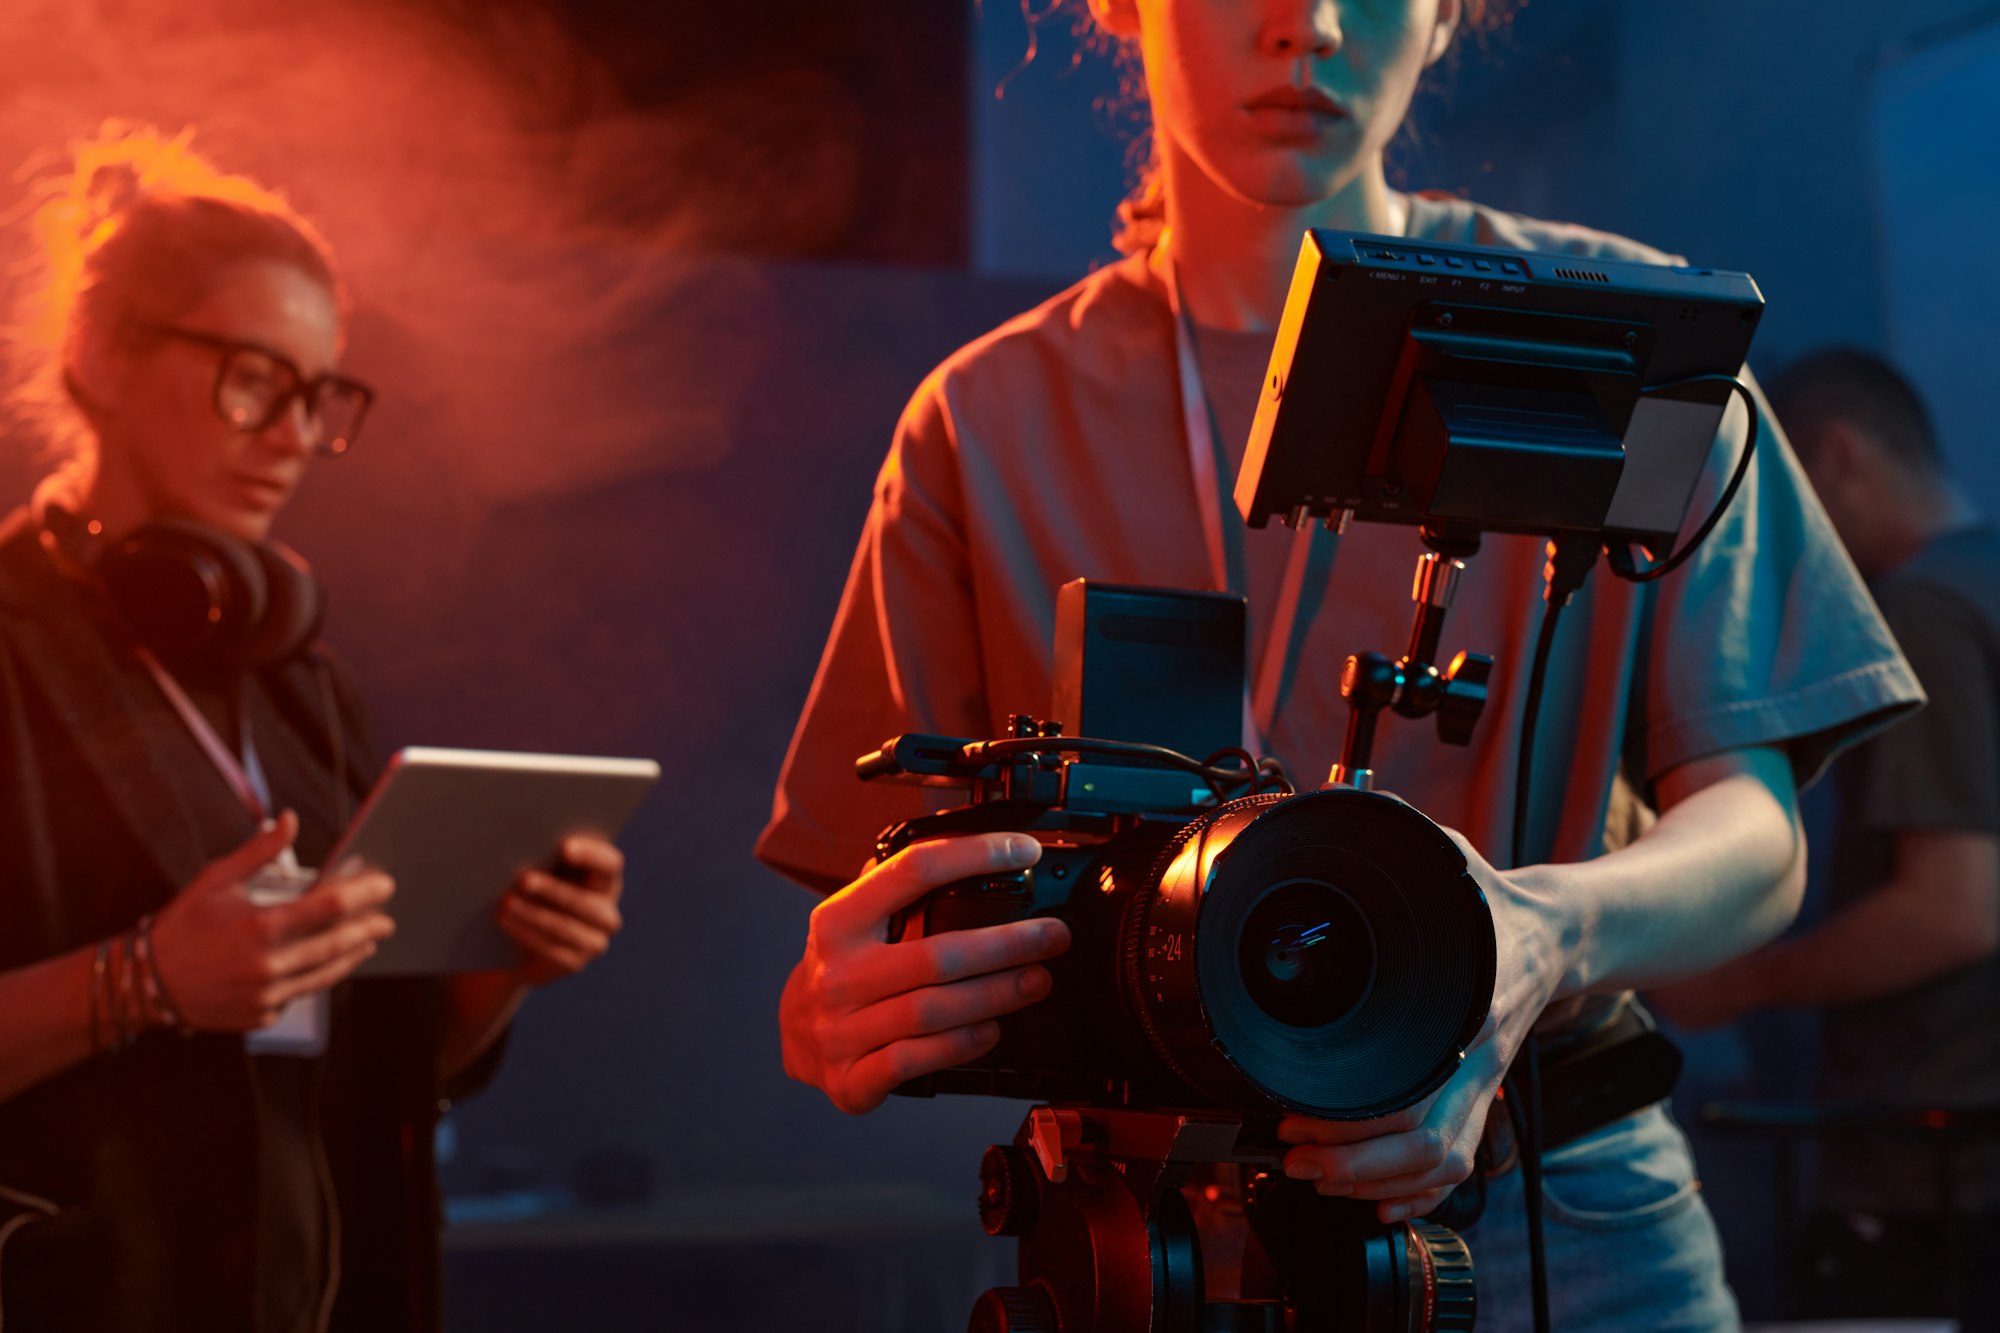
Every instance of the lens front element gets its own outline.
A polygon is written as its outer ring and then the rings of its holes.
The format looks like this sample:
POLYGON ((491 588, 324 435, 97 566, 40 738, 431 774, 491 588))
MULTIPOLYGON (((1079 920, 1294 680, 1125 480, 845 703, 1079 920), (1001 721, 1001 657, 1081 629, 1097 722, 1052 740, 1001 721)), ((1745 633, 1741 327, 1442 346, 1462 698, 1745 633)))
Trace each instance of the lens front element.
POLYGON ((1375 939, 1365 916, 1347 894, 1321 880, 1297 879, 1274 885, 1252 910, 1240 937, 1239 960, 1245 987, 1260 1009, 1279 1023, 1298 1028, 1321 1028, 1349 1016, 1373 984, 1376 962, 1375 939))

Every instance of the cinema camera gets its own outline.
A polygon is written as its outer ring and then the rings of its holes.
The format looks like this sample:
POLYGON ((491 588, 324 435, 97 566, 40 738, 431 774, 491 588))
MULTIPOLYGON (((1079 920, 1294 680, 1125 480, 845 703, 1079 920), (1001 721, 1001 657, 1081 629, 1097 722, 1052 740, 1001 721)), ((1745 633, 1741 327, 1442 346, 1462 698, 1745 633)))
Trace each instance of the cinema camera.
POLYGON ((1059 593, 1054 716, 1078 732, 1023 716, 998 740, 902 735, 856 763, 860 777, 967 787, 970 803, 885 830, 881 857, 921 840, 979 832, 1027 831, 1044 847, 1033 868, 945 885, 891 923, 892 937, 909 939, 1047 914, 1065 920, 1074 937, 1045 1000, 1001 1021, 1001 1042, 986 1056, 900 1088, 908 1094, 973 1093, 1038 1101, 1012 1143, 988 1149, 982 1168, 981 1218, 990 1234, 1019 1237, 1019 1284, 987 1291, 973 1311, 972 1329, 1085 1333, 1332 1333, 1471 1328, 1475 1309, 1470 1256, 1444 1217, 1382 1227, 1370 1203, 1324 1197, 1282 1175, 1276 1119, 1289 1111, 1332 1120, 1372 1119, 1417 1104, 1448 1080, 1488 1015, 1496 970, 1492 918, 1455 842, 1415 808, 1370 790, 1369 752, 1381 712, 1435 717, 1443 741, 1467 744, 1484 702, 1490 661, 1466 652, 1442 669, 1433 664, 1454 577, 1488 530, 1550 537, 1549 606, 1528 693, 1521 785, 1554 616, 1605 549, 1617 575, 1644 580, 1674 567, 1713 526, 1748 469, 1755 419, 1732 479, 1682 550, 1641 569, 1630 548, 1666 552, 1681 529, 1724 414, 1763 303, 1747 276, 1315 230, 1306 237, 1235 498, 1246 522, 1415 522, 1424 538, 1407 652, 1351 656, 1341 682, 1350 723, 1328 786, 1295 794, 1274 764, 1242 751, 1245 622, 1240 597, 1072 582, 1059 593), (1190 1192, 1217 1163, 1239 1167, 1249 1240, 1236 1294, 1210 1300, 1190 1192))

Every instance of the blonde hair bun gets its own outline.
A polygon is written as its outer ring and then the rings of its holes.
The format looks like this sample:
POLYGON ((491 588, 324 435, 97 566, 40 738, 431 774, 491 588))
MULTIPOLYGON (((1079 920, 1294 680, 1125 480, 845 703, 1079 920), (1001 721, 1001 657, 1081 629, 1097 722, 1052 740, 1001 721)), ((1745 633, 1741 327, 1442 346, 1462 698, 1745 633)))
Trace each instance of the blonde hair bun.
POLYGON ((130 160, 103 163, 92 169, 81 190, 80 224, 78 228, 78 238, 86 248, 107 236, 116 223, 146 192, 138 165, 130 160))
POLYGON ((331 250, 315 228, 276 191, 219 169, 194 148, 192 126, 170 136, 151 126, 109 119, 94 136, 72 144, 72 165, 39 183, 32 224, 41 273, 22 295, 10 333, 15 371, 6 396, 20 415, 39 426, 56 451, 79 455, 92 446, 88 423, 69 389, 81 346, 117 338, 131 322, 169 320, 194 303, 219 271, 240 259, 270 259, 294 265, 325 284, 345 312, 345 293, 331 250))

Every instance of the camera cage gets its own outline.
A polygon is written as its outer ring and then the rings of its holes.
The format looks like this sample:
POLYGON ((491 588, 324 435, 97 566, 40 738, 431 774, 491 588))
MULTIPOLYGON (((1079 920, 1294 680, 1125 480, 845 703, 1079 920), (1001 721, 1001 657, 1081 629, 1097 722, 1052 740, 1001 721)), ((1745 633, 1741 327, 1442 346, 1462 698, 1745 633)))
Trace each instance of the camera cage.
POLYGON ((1030 832, 1044 843, 1044 858, 1032 868, 982 875, 934 891, 890 922, 891 940, 1048 913, 1070 922, 1077 945, 1056 967, 1064 1008, 1104 1019, 1102 1045, 1042 1014, 1013 1016, 992 1056, 925 1076, 897 1089, 906 1095, 972 1094, 1134 1107, 1193 1107, 1257 1117, 1293 1112, 1333 1119, 1368 1119, 1398 1111, 1436 1090, 1457 1067, 1487 1012, 1494 976, 1494 934, 1481 891, 1457 845, 1429 819, 1397 799, 1351 788, 1297 794, 1275 768, 1233 749, 1203 761, 1153 745, 1060 735, 1056 726, 1015 717, 1010 738, 988 741, 906 734, 856 762, 864 778, 970 787, 972 802, 885 829, 876 851, 884 860, 916 841, 990 831, 1030 832))

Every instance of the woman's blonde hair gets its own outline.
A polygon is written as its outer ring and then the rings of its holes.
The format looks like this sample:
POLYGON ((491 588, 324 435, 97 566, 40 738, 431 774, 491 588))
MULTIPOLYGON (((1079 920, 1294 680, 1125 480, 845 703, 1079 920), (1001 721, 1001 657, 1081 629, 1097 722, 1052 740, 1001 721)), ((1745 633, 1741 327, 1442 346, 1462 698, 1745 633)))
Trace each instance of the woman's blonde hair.
POLYGON ((192 148, 192 128, 170 137, 149 126, 110 121, 94 137, 72 145, 73 167, 35 186, 31 197, 34 273, 10 333, 15 376, 7 397, 58 453, 81 458, 95 445, 82 404, 77 401, 78 365, 87 351, 132 337, 142 322, 170 322, 200 301, 223 269, 249 259, 288 263, 324 283, 344 311, 345 293, 331 249, 314 227, 278 194, 243 176, 224 173, 192 148))

